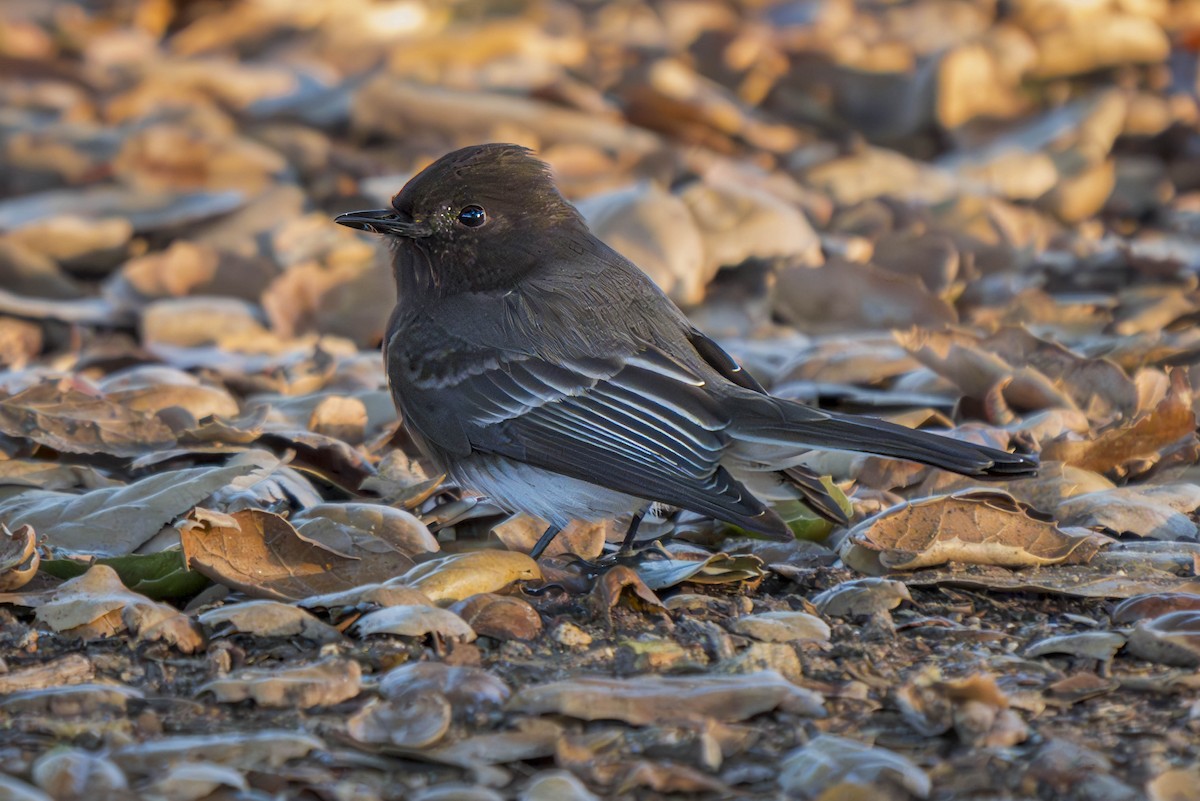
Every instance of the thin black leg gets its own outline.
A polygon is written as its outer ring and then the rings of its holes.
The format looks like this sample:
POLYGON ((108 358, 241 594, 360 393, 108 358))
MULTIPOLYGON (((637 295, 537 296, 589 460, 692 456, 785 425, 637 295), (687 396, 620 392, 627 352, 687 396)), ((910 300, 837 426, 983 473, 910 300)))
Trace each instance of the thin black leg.
POLYGON ((561 527, 551 524, 539 539, 531 551, 530 555, 534 560, 538 559, 555 538, 561 531, 561 527))
POLYGON ((633 548, 639 526, 648 510, 648 507, 643 507, 637 511, 633 515, 623 541, 618 552, 619 557, 633 553, 633 548))

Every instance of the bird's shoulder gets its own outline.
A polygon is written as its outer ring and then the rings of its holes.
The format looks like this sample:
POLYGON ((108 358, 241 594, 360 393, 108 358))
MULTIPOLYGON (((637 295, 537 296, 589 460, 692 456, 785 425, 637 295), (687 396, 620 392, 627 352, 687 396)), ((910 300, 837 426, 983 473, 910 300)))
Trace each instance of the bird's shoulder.
POLYGON ((389 348, 414 360, 443 359, 485 352, 500 360, 536 358, 558 363, 574 359, 632 355, 650 346, 675 346, 685 340, 690 327, 683 315, 646 275, 628 261, 598 242, 581 244, 578 249, 546 259, 510 287, 484 292, 463 292, 444 297, 401 302, 390 326, 389 348))

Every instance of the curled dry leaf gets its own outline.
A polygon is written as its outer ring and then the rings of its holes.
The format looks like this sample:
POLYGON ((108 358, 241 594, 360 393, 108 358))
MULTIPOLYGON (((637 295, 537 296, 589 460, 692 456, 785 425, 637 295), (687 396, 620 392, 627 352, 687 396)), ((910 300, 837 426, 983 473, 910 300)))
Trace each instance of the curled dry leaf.
POLYGON ((211 693, 219 703, 235 703, 251 699, 259 706, 307 709, 323 706, 332 706, 357 696, 361 690, 361 666, 355 660, 338 657, 330 657, 312 664, 248 668, 208 682, 198 688, 197 693, 211 693))
POLYGON ((912 598, 906 585, 898 581, 870 577, 841 583, 812 597, 811 602, 821 614, 833 617, 849 617, 875 614, 888 611, 895 608, 905 601, 912 603, 912 598))
POLYGON ((31 439, 38 444, 68 453, 99 453, 120 457, 132 457, 174 445, 175 436, 169 426, 152 413, 140 411, 107 397, 97 389, 82 387, 66 380, 43 382, 0 401, 0 432, 14 437, 31 439))
POLYGON ((452 719, 452 709, 446 698, 435 691, 416 694, 407 694, 400 698, 369 702, 346 722, 348 736, 361 743, 380 745, 392 745, 408 749, 425 749, 437 743, 448 733, 452 719))
POLYGON ((314 595, 348 589, 394 577, 413 567, 411 558, 396 551, 362 554, 363 558, 348 558, 301 537, 290 523, 280 516, 256 509, 247 509, 231 515, 236 527, 193 516, 180 533, 189 566, 217 582, 237 589, 253 597, 292 601, 314 595))
POLYGON ((773 611, 744 616, 734 621, 731 628, 735 632, 761 641, 775 643, 810 642, 828 642, 831 634, 829 625, 814 615, 796 611, 773 611))
POLYGON ((36 575, 40 562, 40 556, 36 548, 36 538, 33 527, 29 525, 22 526, 14 532, 0 522, 0 591, 8 592, 23 587, 36 575))
POLYGON ((629 679, 581 678, 527 687, 515 695, 508 706, 510 710, 534 714, 560 714, 585 720, 620 720, 633 725, 651 725, 669 722, 702 721, 708 718, 724 721, 742 720, 776 708, 809 716, 824 716, 823 699, 816 693, 796 686, 775 671, 763 671, 740 675, 716 675, 695 677, 645 676, 629 679))
MULTIPOLYGON (((501 793, 482 784, 473 784, 465 782, 446 782, 429 787, 411 795, 412 801, 504 801, 505 797, 501 793)), ((472 776, 478 782, 487 781, 491 774, 487 771, 475 769, 472 776)), ((496 771, 493 783, 501 783, 509 777, 500 771, 496 771)))
POLYGON ((1051 522, 1034 518, 1008 494, 990 491, 970 491, 901 504, 859 524, 851 530, 841 551, 847 564, 863 572, 877 573, 892 569, 912 570, 952 562, 1021 567, 1067 563, 1087 563, 1108 541, 1092 532, 1068 533, 1051 522))
POLYGON ((611 624, 612 610, 618 606, 625 607, 644 614, 665 614, 666 610, 661 601, 646 585, 634 570, 624 565, 617 565, 600 575, 593 588, 590 598, 591 605, 611 624))
POLYGON ((1164 592, 1131 597, 1116 605, 1111 612, 1111 619, 1114 624, 1130 624, 1145 619, 1157 617, 1170 612, 1191 610, 1200 611, 1200 594, 1192 593, 1170 593, 1164 592))
POLYGON ((168 605, 156 603, 125 588, 114 570, 106 565, 95 565, 83 575, 44 592, 26 595, 11 594, 0 597, 0 603, 6 602, 36 608, 35 618, 50 629, 83 637, 109 636, 127 628, 144 641, 164 640, 185 653, 191 653, 203 647, 204 640, 195 624, 187 617, 168 605))
POLYGON ((907 351, 932 370, 951 381, 969 398, 984 399, 997 386, 1001 387, 1004 400, 1012 407, 1030 410, 1053 408, 1076 409, 1076 405, 1066 389, 1034 367, 1021 360, 1014 364, 992 350, 984 340, 960 331, 937 332, 914 330, 906 333, 896 332, 895 337, 907 351))
POLYGON ((1171 389, 1158 406, 1129 423, 1107 429, 1092 439, 1084 441, 1067 437, 1050 442, 1043 447, 1042 457, 1047 460, 1061 461, 1099 473, 1127 474, 1135 467, 1156 461, 1163 450, 1182 441, 1195 441, 1196 417, 1192 407, 1192 392, 1183 369, 1171 372, 1171 389))
POLYGON ((1094 631, 1048 637, 1031 644, 1025 651, 1026 658, 1051 654, 1064 654, 1095 659, 1107 662, 1114 658, 1116 654, 1126 643, 1126 637, 1116 632, 1094 631))
POLYGON ((287 604, 270 600, 250 600, 215 608, 202 613, 196 619, 215 636, 228 636, 232 634, 241 634, 259 637, 280 637, 305 639, 320 643, 329 643, 342 640, 342 636, 337 630, 303 610, 287 604))
POLYGON ((933 785, 926 773, 902 755, 880 747, 873 747, 835 735, 821 734, 784 757, 779 767, 778 782, 782 791, 790 797, 811 798, 842 798, 903 797, 909 795, 927 799, 933 785))
POLYGON ((543 630, 543 624, 539 614, 528 602, 520 598, 489 593, 481 593, 455 603, 448 609, 461 617, 480 635, 499 640, 532 640, 543 630))
POLYGON ((399 666, 387 672, 379 681, 379 692, 387 699, 399 701, 411 696, 429 693, 441 695, 449 703, 457 718, 470 719, 502 706, 511 696, 511 691, 503 681, 484 669, 467 666, 452 666, 434 662, 417 662, 399 666))
POLYGON ((340 555, 350 558, 362 558, 369 554, 394 551, 411 556, 440 550, 440 546, 426 526, 412 514, 402 509, 379 504, 353 503, 323 503, 302 510, 290 519, 300 535, 319 544, 340 555))
POLYGON ((364 637, 381 634, 388 634, 410 637, 422 637, 434 635, 442 639, 469 642, 477 638, 476 632, 456 614, 436 607, 409 605, 399 605, 385 608, 366 614, 352 625, 352 629, 357 636, 364 637))
POLYGON ((1200 667, 1200 610, 1182 610, 1139 621, 1129 634, 1128 649, 1137 656, 1150 661, 1186 667, 1200 667))
POLYGON ((500 591, 514 582, 540 579, 542 575, 537 563, 526 554, 489 549, 450 555, 421 563, 399 577, 399 582, 418 589, 438 604, 448 604, 479 593, 500 591))
POLYGON ((1194 540, 1199 530, 1191 515, 1200 507, 1200 487, 1193 484, 1180 484, 1123 487, 1076 496, 1059 505, 1055 513, 1063 525, 1105 529, 1111 532, 1171 541, 1194 540))

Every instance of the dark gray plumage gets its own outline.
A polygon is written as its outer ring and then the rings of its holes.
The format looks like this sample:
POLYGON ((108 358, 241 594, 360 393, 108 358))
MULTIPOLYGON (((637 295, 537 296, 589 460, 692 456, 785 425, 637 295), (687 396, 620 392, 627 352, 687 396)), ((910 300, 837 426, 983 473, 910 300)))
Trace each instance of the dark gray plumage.
MULTIPOLYGON (((383 234, 392 245, 399 300, 388 327, 384 356, 392 393, 410 432, 426 453, 466 486, 487 493, 501 505, 534 514, 561 528, 573 519, 597 519, 642 510, 651 500, 682 507, 773 537, 791 538, 787 527, 749 487, 793 486, 800 495, 821 493, 807 473, 783 473, 806 448, 842 449, 911 460, 969 475, 1011 477, 1035 473, 1037 460, 871 419, 826 412, 770 396, 717 345, 695 329, 643 272, 592 235, 576 210, 557 191, 544 164, 516 145, 488 144, 451 152, 414 177, 395 197, 390 209, 341 215, 338 223, 383 234)), ((845 518, 827 505, 824 514, 845 518)))

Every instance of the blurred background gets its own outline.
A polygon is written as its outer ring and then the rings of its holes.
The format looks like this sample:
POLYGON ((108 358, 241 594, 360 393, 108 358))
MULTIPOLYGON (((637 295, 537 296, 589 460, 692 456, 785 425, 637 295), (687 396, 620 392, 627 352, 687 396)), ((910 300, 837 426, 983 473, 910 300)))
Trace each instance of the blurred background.
POLYGON ((1162 327, 1191 313, 1200 216, 1200 148, 1197 102, 1200 3, 1195 0, 915 0, 911 2, 674 0, 651 2, 344 0, 119 1, 5 0, 0 21, 0 363, 19 368, 78 347, 217 348, 225 352, 276 353, 325 335, 336 349, 378 346, 393 296, 386 264, 370 239, 330 224, 333 213, 385 203, 415 171, 452 148, 485 141, 514 141, 537 149, 601 235, 645 269, 707 328, 727 341, 793 334, 1016 321, 1074 342, 1091 335, 1162 327), (1129 288, 1166 280, 1172 289, 1135 293, 1129 288))

